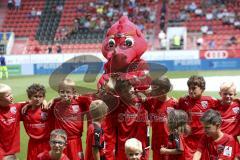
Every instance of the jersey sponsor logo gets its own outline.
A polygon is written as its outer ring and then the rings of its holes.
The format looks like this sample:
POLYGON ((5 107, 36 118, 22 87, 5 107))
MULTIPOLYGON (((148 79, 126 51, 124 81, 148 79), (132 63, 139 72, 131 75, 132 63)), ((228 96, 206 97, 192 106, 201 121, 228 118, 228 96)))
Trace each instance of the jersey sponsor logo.
POLYGON ((229 119, 222 119, 222 122, 233 123, 233 122, 237 122, 238 120, 234 117, 233 117, 229 119))
POLYGON ((77 113, 79 110, 79 105, 72 105, 72 109, 74 113, 77 113))
POLYGON ((201 105, 205 110, 208 106, 208 102, 206 101, 201 101, 201 105))
POLYGON ((225 146, 224 148, 223 155, 226 156, 231 157, 232 153, 232 147, 228 146, 225 146))
POLYGON ((198 116, 202 116, 204 112, 190 112, 191 115, 198 116))
POLYGON ((126 123, 131 122, 146 122, 146 121, 148 117, 145 113, 119 113, 118 116, 118 122, 123 122, 125 121, 126 123))
POLYGON ((45 123, 40 123, 38 124, 29 124, 28 126, 32 128, 45 128, 46 127, 45 123))
POLYGON ((10 111, 12 114, 16 114, 17 110, 16 107, 12 107, 11 106, 10 111))
POLYGON ((100 137, 100 133, 95 132, 94 134, 98 137, 100 137))
POLYGON ((238 114, 240 109, 239 107, 235 107, 231 109, 233 110, 232 111, 236 114, 238 114))
POLYGON ((11 124, 16 122, 16 118, 11 118, 7 119, 1 119, 2 123, 6 125, 11 125, 11 124))
POLYGON ((150 113, 149 116, 148 115, 150 121, 155 122, 167 122, 167 115, 164 113, 157 113, 159 114, 154 113, 150 113))
POLYGON ((45 112, 41 112, 41 118, 43 121, 47 120, 48 114, 45 112))

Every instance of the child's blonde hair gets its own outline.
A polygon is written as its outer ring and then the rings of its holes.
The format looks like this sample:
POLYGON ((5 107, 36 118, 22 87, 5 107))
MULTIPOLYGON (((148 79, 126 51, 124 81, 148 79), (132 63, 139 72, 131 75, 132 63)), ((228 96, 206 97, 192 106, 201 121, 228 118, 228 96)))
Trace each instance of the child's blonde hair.
POLYGON ((233 89, 236 94, 236 85, 232 82, 223 82, 220 86, 220 92, 224 91, 228 91, 229 89, 233 89))
POLYGON ((60 82, 58 86, 58 90, 59 89, 63 87, 72 87, 74 89, 76 84, 75 83, 74 81, 68 78, 66 78, 61 81, 60 82))
POLYGON ((9 91, 12 91, 11 87, 5 84, 1 83, 0 84, 0 94, 3 94, 9 91))
POLYGON ((104 101, 100 100, 95 100, 91 102, 90 107, 90 112, 93 119, 94 120, 98 120, 106 115, 108 110, 108 107, 104 101))
POLYGON ((141 154, 143 152, 142 145, 142 144, 138 139, 134 138, 132 138, 128 139, 125 143, 125 153, 127 153, 127 151, 131 149, 131 150, 135 150, 140 152, 141 154))

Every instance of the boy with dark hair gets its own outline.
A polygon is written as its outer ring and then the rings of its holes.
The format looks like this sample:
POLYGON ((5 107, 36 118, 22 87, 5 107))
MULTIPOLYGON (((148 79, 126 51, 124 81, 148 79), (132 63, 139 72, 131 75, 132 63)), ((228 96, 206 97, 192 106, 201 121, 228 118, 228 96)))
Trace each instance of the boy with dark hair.
POLYGON ((202 124, 201 126, 200 118, 203 114, 206 111, 211 108, 215 108, 216 99, 213 98, 209 96, 204 96, 202 95, 205 89, 205 85, 206 83, 203 77, 201 76, 194 75, 189 78, 187 82, 188 88, 188 95, 179 99, 178 109, 180 109, 186 111, 189 116, 190 122, 190 126, 192 130, 190 135, 189 135, 185 138, 186 140, 186 150, 185 159, 188 160, 192 160, 194 152, 195 154, 197 147, 197 146, 199 142, 199 137, 200 137, 204 134, 202 124))
POLYGON ((205 135, 204 134, 199 142, 199 144, 197 150, 194 155, 193 160, 200 160, 200 159, 204 160, 213 159, 230 160, 234 160, 235 156, 235 152, 237 148, 237 144, 233 136, 227 134, 222 132, 220 128, 221 126, 222 121, 220 113, 212 109, 209 109, 209 110, 205 112, 201 118, 201 121, 204 127, 205 135))
POLYGON ((104 139, 104 134, 103 130, 101 126, 102 121, 107 113, 108 109, 108 106, 101 100, 96 100, 90 103, 90 112, 93 122, 88 127, 86 145, 86 150, 85 159, 88 160, 104 160, 105 158, 105 153, 104 148, 105 144, 104 139))
POLYGON ((160 152, 160 153, 164 155, 168 155, 168 158, 166 159, 173 160, 171 159, 178 160, 185 160, 186 144, 184 138, 184 136, 188 135, 190 131, 190 129, 188 125, 188 116, 186 112, 181 110, 172 110, 168 115, 167 121, 169 130, 168 143, 167 147, 163 146, 161 147, 160 152))
POLYGON ((162 154, 160 153, 160 149, 162 146, 167 147, 168 143, 169 129, 168 131, 167 122, 168 113, 175 108, 176 108, 177 104, 177 100, 175 98, 171 97, 170 97, 166 94, 171 91, 172 87, 170 81, 167 77, 163 76, 157 79, 152 81, 151 85, 151 89, 149 95, 150 96, 145 103, 147 106, 151 106, 149 113, 149 117, 152 127, 152 144, 151 142, 153 153, 153 160, 163 160, 168 159, 168 155, 166 154, 162 154))
POLYGON ((29 99, 29 101, 27 104, 27 108, 22 115, 22 118, 25 129, 30 138, 29 137, 28 147, 27 160, 34 160, 37 155, 45 150, 49 150, 50 148, 49 143, 49 139, 50 133, 53 127, 53 123, 52 116, 54 115, 51 115, 50 111, 44 110, 42 108, 44 102, 46 90, 44 86, 40 84, 32 84, 32 85, 28 87, 26 91, 29 99))
POLYGON ((135 89, 128 80, 117 80, 114 91, 117 96, 115 97, 119 100, 117 106, 115 105, 113 106, 109 103, 108 107, 110 108, 109 112, 112 112, 106 116, 102 124, 106 143, 106 159, 127 160, 124 147, 126 140, 130 138, 135 138, 141 141, 143 153, 141 159, 143 160, 148 159, 149 153, 149 131, 147 122, 148 120, 146 107, 140 101, 135 89))

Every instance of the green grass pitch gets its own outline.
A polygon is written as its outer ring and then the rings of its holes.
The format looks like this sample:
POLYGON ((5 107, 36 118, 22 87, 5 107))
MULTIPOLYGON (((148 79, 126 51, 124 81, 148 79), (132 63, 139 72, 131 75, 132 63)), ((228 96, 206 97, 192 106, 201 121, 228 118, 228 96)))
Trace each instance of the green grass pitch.
MULTIPOLYGON (((15 101, 16 102, 27 100, 26 91, 25 91, 27 87, 31 85, 33 83, 38 83, 43 84, 46 88, 47 90, 46 99, 49 100, 57 95, 56 91, 55 91, 49 87, 49 75, 41 75, 43 76, 37 75, 39 76, 31 76, 11 77, 6 80, 0 80, 0 83, 5 83, 11 86, 12 87, 15 101)), ((192 75, 213 76, 223 76, 230 75, 228 76, 236 75, 240 75, 240 71, 234 70, 236 71, 207 71, 185 72, 168 72, 167 75, 170 78, 186 78, 192 75)), ((28 138, 22 125, 21 126, 21 151, 18 155, 19 160, 24 160, 26 159, 27 147, 28 138)), ((76 85, 87 86, 93 89, 96 88, 96 82, 91 83, 87 83, 83 82, 83 76, 81 75, 75 75, 68 75, 70 76, 68 77, 72 79, 78 84, 76 85)), ((169 94, 177 98, 186 94, 186 92, 177 91, 173 91, 169 94)), ((83 146, 85 149, 86 126, 85 124, 84 132, 82 138, 83 142, 83 146)), ((218 98, 218 93, 216 92, 206 92, 205 95, 211 95, 217 98, 218 98)))

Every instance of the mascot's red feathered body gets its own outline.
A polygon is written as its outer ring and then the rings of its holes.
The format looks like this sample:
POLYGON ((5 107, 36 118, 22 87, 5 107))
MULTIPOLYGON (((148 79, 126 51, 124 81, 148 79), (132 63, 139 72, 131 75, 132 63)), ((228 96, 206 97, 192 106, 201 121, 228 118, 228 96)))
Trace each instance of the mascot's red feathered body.
MULTIPOLYGON (((132 85, 134 89, 139 90, 146 90, 150 84, 151 80, 149 75, 149 71, 148 66, 146 62, 140 58, 147 49, 147 43, 143 35, 136 25, 129 21, 127 17, 123 16, 109 29, 103 42, 102 48, 102 52, 107 61, 104 67, 105 72, 99 80, 98 87, 101 99, 106 102, 111 112, 107 115, 103 124, 104 131, 106 144, 106 159, 109 160, 118 159, 125 160, 124 146, 125 138, 139 137, 143 139, 143 149, 147 146, 145 141, 147 138, 143 136, 146 134, 145 130, 147 126, 145 121, 139 122, 139 124, 135 124, 135 120, 129 123, 124 121, 120 122, 118 120, 119 116, 126 113, 135 115, 139 113, 138 108, 134 108, 130 105, 125 103, 118 94, 115 89, 116 81, 128 81, 132 85)), ((141 158, 145 160, 147 158, 141 158)))

